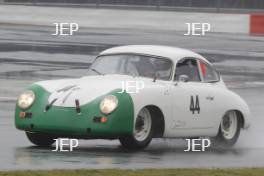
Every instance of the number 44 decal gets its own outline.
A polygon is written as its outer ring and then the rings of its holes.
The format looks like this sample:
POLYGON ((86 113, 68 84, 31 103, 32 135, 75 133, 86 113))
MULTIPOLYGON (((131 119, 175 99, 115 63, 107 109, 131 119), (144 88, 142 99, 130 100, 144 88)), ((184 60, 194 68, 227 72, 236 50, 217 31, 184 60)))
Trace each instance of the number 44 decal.
POLYGON ((194 101, 194 96, 191 96, 190 101, 190 110, 192 113, 193 114, 194 114, 196 110, 199 115, 200 112, 199 99, 198 95, 196 95, 195 102, 194 101))

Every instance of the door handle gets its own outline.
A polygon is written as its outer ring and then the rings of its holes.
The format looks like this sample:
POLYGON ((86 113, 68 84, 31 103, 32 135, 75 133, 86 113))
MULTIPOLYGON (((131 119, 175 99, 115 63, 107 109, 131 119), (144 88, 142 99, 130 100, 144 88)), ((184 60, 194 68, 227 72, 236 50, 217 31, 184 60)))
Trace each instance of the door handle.
POLYGON ((212 101, 214 100, 214 97, 212 96, 207 96, 206 99, 212 101))

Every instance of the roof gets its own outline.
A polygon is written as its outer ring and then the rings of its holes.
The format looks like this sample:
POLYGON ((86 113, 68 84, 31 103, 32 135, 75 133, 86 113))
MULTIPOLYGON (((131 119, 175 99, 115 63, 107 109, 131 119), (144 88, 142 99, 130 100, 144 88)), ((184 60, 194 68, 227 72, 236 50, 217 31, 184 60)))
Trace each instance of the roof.
POLYGON ((204 57, 192 51, 185 49, 174 47, 165 46, 153 45, 126 45, 128 46, 123 46, 115 47, 108 49, 107 49, 100 53, 100 55, 114 54, 131 53, 140 54, 151 55, 169 58, 175 61, 176 62, 180 59, 184 57, 192 57, 199 58, 208 62, 204 57))

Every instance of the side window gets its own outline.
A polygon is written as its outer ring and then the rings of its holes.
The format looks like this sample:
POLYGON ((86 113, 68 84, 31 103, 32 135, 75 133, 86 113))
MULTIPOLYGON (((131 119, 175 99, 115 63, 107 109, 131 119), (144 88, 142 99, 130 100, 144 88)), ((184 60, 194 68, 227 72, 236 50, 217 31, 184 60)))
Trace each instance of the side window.
POLYGON ((202 61, 199 61, 200 69, 201 69, 201 73, 203 77, 204 82, 212 82, 219 81, 219 76, 215 69, 213 67, 206 63, 202 61))
POLYGON ((189 77, 189 81, 196 82, 200 82, 201 80, 199 75, 199 71, 198 66, 196 59, 189 58, 185 58, 179 61, 178 62, 176 66, 176 70, 174 78, 175 81, 178 81, 180 76, 183 75, 185 75, 189 77))

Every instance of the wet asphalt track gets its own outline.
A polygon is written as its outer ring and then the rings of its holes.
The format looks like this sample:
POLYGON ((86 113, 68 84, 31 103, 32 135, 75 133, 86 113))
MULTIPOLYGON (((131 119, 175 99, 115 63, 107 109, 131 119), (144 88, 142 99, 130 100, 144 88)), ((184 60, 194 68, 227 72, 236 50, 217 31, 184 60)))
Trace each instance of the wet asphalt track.
POLYGON ((67 37, 56 37, 49 35, 53 32, 53 28, 48 27, 5 25, 1 24, 0 31, 0 135, 1 142, 0 149, 0 170, 29 169, 70 168, 165 168, 192 167, 264 167, 264 127, 263 109, 264 103, 264 39, 260 37, 251 37, 242 35, 224 34, 210 34, 204 37, 184 37, 181 32, 150 30, 146 31, 138 30, 93 29, 81 29, 75 36, 67 37), (208 57, 216 66, 221 73, 229 88, 241 95, 248 103, 251 109, 253 117, 251 129, 242 132, 241 136, 236 146, 232 150, 197 152, 184 152, 186 145, 185 141, 180 139, 155 139, 148 148, 139 152, 128 152, 121 148, 118 141, 106 141, 102 140, 80 141, 80 147, 71 153, 52 153, 50 147, 46 149, 35 147, 27 140, 23 132, 15 129, 13 117, 16 96, 29 84, 40 80, 76 77, 84 75, 89 64, 97 53, 108 47, 125 44, 160 44, 184 47, 195 50, 208 57))

